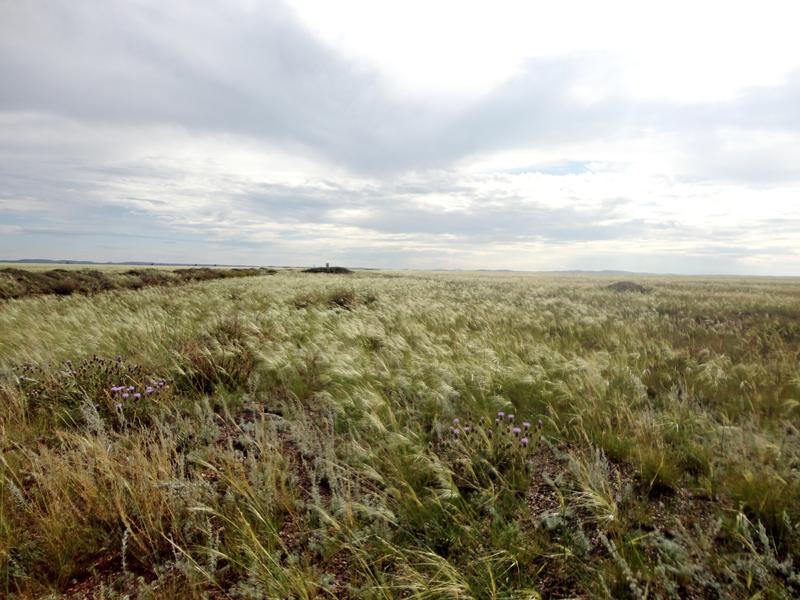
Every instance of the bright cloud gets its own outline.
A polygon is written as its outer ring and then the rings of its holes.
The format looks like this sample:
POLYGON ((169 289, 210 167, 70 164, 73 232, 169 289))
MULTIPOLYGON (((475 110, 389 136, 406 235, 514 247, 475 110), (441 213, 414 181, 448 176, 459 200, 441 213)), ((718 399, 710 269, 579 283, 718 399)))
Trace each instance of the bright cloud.
POLYGON ((331 261, 363 266, 413 268, 621 269, 695 273, 800 274, 800 46, 792 29, 797 10, 792 2, 669 4, 657 9, 635 2, 498 3, 410 2, 390 6, 353 0, 338 3, 298 0, 291 2, 175 2, 3 3, 0 17, 0 258, 42 257, 259 264, 305 264, 331 261))

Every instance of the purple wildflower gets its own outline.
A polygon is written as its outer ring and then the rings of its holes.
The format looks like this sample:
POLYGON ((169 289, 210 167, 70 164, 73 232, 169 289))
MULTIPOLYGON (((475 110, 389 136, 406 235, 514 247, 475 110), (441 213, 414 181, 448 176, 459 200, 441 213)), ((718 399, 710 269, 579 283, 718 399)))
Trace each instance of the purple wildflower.
POLYGON ((458 437, 460 433, 460 429, 458 428, 453 428, 452 430, 455 437, 458 437))
POLYGON ((151 386, 147 386, 145 390, 145 392, 147 395, 151 395, 155 391, 153 387, 151 386))
POLYGON ((460 422, 461 421, 457 418, 454 418, 453 421, 452 420, 454 426, 458 426, 460 422))
POLYGON ((531 425, 532 424, 528 421, 524 421, 523 423, 523 427, 526 431, 530 429, 531 425))
POLYGON ((512 429, 512 433, 516 436, 517 436, 521 433, 521 429, 519 427, 515 427, 512 429))
POLYGON ((524 437, 520 439, 520 445, 523 447, 527 447, 529 441, 528 437, 524 437))
POLYGON ((498 411, 497 415, 500 419, 501 418, 505 417, 505 412, 503 411, 498 411))
POLYGON ((130 394, 128 392, 124 392, 122 395, 122 398, 126 399, 129 398, 130 394))
POLYGON ((129 386, 127 389, 128 392, 133 392, 135 388, 133 386, 129 386))
POLYGON ((137 392, 133 394, 134 399, 138 400, 141 399, 142 395, 142 394, 137 392))
POLYGON ((463 430, 465 434, 469 434, 471 430, 471 427, 469 426, 464 426, 463 430))
POLYGON ((512 413, 510 414, 508 414, 507 417, 509 421, 509 422, 513 422, 515 417, 516 416, 512 413))

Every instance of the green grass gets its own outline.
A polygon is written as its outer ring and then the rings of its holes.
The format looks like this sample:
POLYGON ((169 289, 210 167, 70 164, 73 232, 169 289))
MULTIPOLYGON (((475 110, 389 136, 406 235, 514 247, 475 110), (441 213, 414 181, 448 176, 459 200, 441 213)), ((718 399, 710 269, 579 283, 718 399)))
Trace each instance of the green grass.
POLYGON ((339 276, 282 271, 271 277, 227 279, 84 296, 41 296, 1 301, 0 318, 0 594, 11 597, 182 598, 792 598, 800 595, 800 431, 800 281, 794 279, 639 277, 648 293, 623 293, 607 288, 615 279, 599 276, 360 272, 339 276))

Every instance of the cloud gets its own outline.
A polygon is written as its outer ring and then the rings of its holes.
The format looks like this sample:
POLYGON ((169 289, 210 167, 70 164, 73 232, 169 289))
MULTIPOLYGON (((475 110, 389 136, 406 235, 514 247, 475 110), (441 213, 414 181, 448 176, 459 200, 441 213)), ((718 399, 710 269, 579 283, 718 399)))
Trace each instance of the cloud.
POLYGON ((339 57, 309 36, 281 2, 268 2, 249 10, 222 1, 203 4, 180 2, 142 6, 113 2, 4 4, 0 48, 0 80, 15 83, 0 88, 0 110, 53 113, 82 121, 133 125, 170 124, 208 132, 225 132, 262 138, 322 154, 331 160, 363 167, 377 166, 409 135, 416 140, 436 116, 415 106, 398 105, 380 88, 376 75, 339 57))
POLYGON ((398 94, 375 65, 350 58, 318 39, 283 2, 65 2, 33 2, 0 4, 0 251, 7 256, 27 256, 37 244, 74 252, 74 258, 184 259, 295 263, 328 254, 374 266, 568 268, 643 265, 649 270, 690 269, 692 256, 708 269, 747 270, 770 257, 784 270, 800 245, 800 213, 795 200, 800 187, 800 70, 787 74, 784 82, 745 88, 722 100, 688 101, 628 94, 623 64, 612 52, 590 53, 585 48, 521 60, 514 71, 491 88, 462 99, 398 94))
POLYGON ((441 168, 466 156, 517 147, 542 147, 601 139, 608 140, 645 135, 650 131, 705 134, 709 145, 720 128, 738 127, 747 130, 800 130, 800 75, 793 73, 784 85, 749 89, 731 102, 677 104, 629 98, 613 82, 622 78, 620 65, 614 67, 613 56, 578 53, 527 60, 512 78, 469 105, 456 107, 393 97, 376 71, 340 56, 313 36, 284 4, 275 0, 253 6, 228 2, 140 4, 117 2, 51 2, 7 3, 1 8, 0 81, 14 83, 0 87, 0 111, 49 113, 87 122, 134 126, 169 125, 200 131, 248 136, 316 155, 356 171, 382 173, 423 168, 441 168), (595 99, 592 89, 604 91, 595 99))
POLYGON ((282 3, 273 1, 248 9, 222 2, 202 4, 180 2, 142 6, 113 2, 5 4, 0 53, 0 80, 15 83, 0 88, 0 110, 51 113, 85 121, 132 125, 169 124, 206 132, 228 132, 298 147, 353 169, 382 172, 442 166, 469 154, 507 147, 531 146, 630 134, 653 120, 653 107, 639 109, 624 98, 609 98, 588 104, 575 94, 575 86, 601 67, 598 60, 579 55, 530 60, 519 69, 519 74, 469 107, 454 109, 431 102, 402 101, 391 98, 377 73, 336 55, 309 34, 282 3))

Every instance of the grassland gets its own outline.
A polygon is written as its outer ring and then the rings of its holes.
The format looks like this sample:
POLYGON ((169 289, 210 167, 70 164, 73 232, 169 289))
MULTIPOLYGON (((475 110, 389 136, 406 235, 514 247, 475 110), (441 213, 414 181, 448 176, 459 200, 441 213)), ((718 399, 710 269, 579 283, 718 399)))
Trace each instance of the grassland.
POLYGON ((0 593, 10 597, 181 598, 790 598, 800 596, 800 432, 800 280, 636 278, 648 293, 609 290, 613 278, 480 274, 361 273, 336 275, 282 271, 274 276, 221 280, 84 296, 40 296, 0 302, 0 593))

